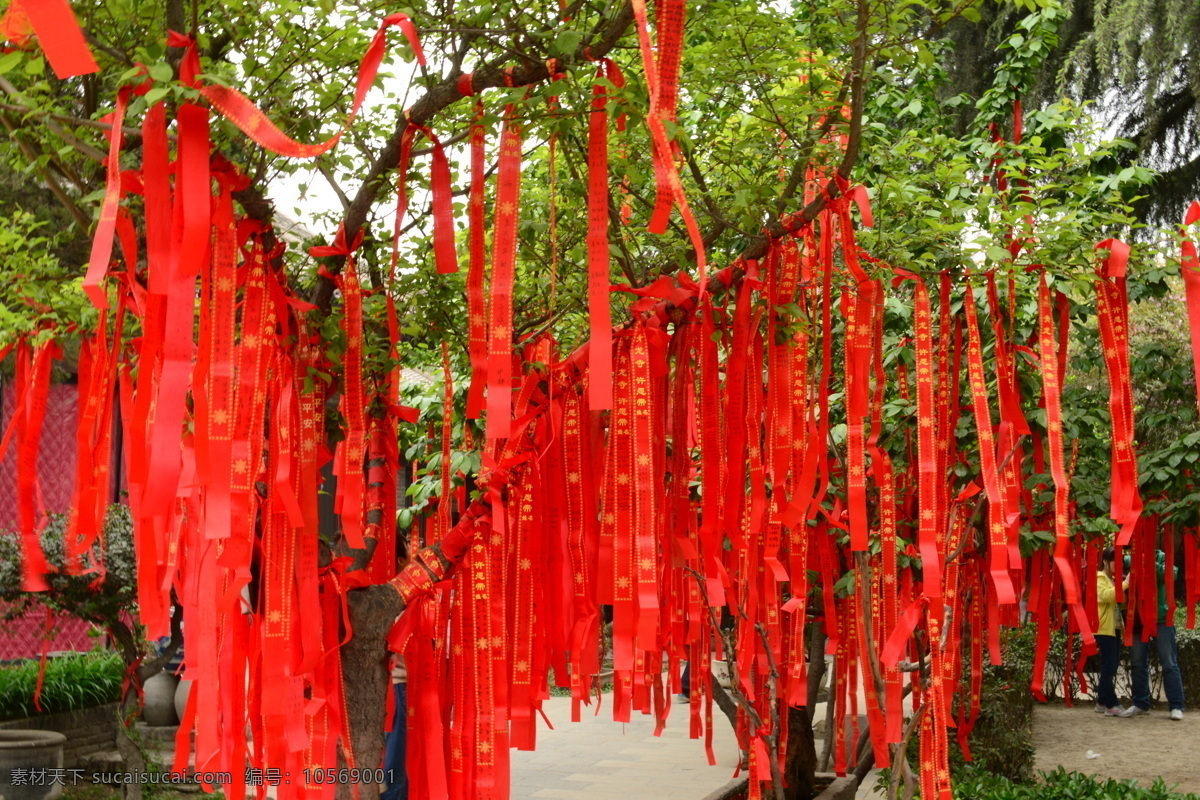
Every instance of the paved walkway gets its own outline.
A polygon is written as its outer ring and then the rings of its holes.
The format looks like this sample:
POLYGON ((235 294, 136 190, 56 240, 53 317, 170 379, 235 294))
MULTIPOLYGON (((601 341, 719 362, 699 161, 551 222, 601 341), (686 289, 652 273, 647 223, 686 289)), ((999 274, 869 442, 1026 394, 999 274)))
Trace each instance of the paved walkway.
POLYGON ((660 800, 664 798, 686 798, 697 800, 731 781, 739 754, 733 732, 723 715, 714 707, 714 753, 718 765, 708 766, 703 740, 689 740, 688 705, 673 705, 662 736, 654 737, 654 717, 635 714, 629 724, 612 722, 612 694, 605 694, 599 717, 594 715, 595 705, 583 708, 579 724, 570 722, 570 698, 552 697, 542 704, 555 729, 550 731, 540 724, 536 752, 511 751, 513 800, 528 798, 556 798, 563 800, 660 800))

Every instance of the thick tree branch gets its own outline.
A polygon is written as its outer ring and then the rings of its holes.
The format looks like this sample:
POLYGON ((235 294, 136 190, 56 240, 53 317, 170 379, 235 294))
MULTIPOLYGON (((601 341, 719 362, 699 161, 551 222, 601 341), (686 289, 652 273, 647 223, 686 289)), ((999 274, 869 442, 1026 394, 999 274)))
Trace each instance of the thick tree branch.
POLYGON ((133 66, 132 59, 123 51, 104 42, 94 35, 91 31, 85 30, 84 35, 90 46, 108 55, 117 61, 127 66, 133 66))
POLYGON ((348 211, 350 207, 350 201, 348 197, 336 180, 334 176, 326 164, 319 160, 315 163, 317 169, 336 195, 344 211, 348 211))
MULTIPOLYGON (((802 147, 799 157, 794 164, 786 185, 778 200, 777 207, 777 214, 781 214, 786 203, 794 197, 803 184, 812 153, 817 143, 829 133, 836 119, 836 114, 827 114, 818 128, 802 147)), ((844 85, 833 106, 841 106, 844 102, 849 89, 849 85, 844 85)))
POLYGON ((766 254, 771 240, 780 238, 801 228, 814 220, 827 206, 829 202, 843 194, 838 181, 848 181, 857 160, 861 143, 862 123, 865 95, 865 72, 869 31, 869 9, 867 0, 858 0, 857 36, 853 45, 850 81, 850 113, 846 149, 833 177, 826 184, 823 191, 798 214, 790 218, 775 222, 768 226, 761 237, 742 254, 745 259, 758 259, 766 254))
MULTIPOLYGON (((453 72, 431 88, 401 117, 392 136, 365 171, 362 186, 352 201, 343 222, 348 238, 352 239, 366 223, 372 207, 386 188, 385 176, 397 166, 401 142, 409 124, 425 125, 437 115, 464 97, 458 86, 459 72, 453 72)), ((547 63, 530 61, 507 71, 498 65, 490 65, 474 73, 471 83, 475 92, 506 86, 520 87, 532 85, 549 79, 551 75, 547 63)), ((633 20, 632 2, 625 2, 612 19, 600 27, 587 45, 582 45, 569 57, 562 60, 567 64, 604 57, 615 46, 633 20)), ((312 301, 320 307, 327 308, 332 298, 333 284, 327 279, 321 278, 312 301)), ((342 265, 334 262, 329 269, 336 272, 342 265)))

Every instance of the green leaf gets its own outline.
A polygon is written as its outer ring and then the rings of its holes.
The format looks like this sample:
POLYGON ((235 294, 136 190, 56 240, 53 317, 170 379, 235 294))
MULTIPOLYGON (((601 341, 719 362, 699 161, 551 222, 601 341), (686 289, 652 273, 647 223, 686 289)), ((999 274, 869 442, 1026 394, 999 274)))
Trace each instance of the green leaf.
POLYGON ((154 64, 150 65, 149 70, 150 77, 157 82, 164 83, 170 82, 174 76, 174 72, 170 64, 161 61, 154 64))
POLYGON ((992 261, 1001 262, 1006 261, 1010 259, 1010 254, 1008 250, 1002 247, 995 245, 989 245, 986 250, 988 259, 992 261))
POLYGON ((583 34, 579 31, 569 30, 560 33, 551 45, 550 49, 553 54, 559 56, 565 56, 575 52, 578 48, 583 38, 583 34))
POLYGON ((23 60, 24 54, 18 50, 14 50, 0 57, 0 74, 6 74, 16 67, 23 60))
POLYGON ((170 89, 166 87, 156 86, 148 91, 144 98, 147 105, 151 107, 155 105, 170 93, 170 89))

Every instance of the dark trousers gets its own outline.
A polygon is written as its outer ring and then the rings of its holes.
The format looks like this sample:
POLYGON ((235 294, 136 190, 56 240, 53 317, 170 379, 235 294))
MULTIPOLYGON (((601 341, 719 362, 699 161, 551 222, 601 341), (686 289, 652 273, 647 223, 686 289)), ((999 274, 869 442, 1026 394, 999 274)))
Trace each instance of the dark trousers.
POLYGON ((1132 649, 1132 667, 1133 703, 1142 709, 1149 710, 1151 706, 1151 699, 1149 680, 1149 653, 1152 642, 1157 652, 1163 677, 1165 692, 1170 710, 1183 709, 1185 702, 1184 691, 1178 661, 1175 630, 1172 625, 1158 624, 1156 634, 1150 642, 1142 642, 1140 635, 1135 634, 1132 649))
POLYGON ((385 745, 384 764, 385 778, 388 785, 386 790, 380 794, 382 800, 408 800, 408 781, 405 762, 407 725, 406 683, 394 683, 393 688, 395 699, 395 712, 391 729, 386 736, 385 745))
POLYGON ((1097 698, 1098 702, 1106 708, 1117 707, 1119 702, 1115 692, 1114 680, 1119 666, 1121 647, 1121 640, 1118 636, 1096 635, 1095 639, 1099 648, 1100 664, 1100 673, 1097 698))

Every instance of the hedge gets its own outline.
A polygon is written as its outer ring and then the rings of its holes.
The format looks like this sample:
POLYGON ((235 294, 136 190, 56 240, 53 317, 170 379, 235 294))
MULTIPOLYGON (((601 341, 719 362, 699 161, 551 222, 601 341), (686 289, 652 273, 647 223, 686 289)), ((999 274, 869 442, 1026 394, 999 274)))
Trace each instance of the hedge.
POLYGON ((0 721, 92 707, 119 700, 124 672, 122 658, 115 652, 95 650, 90 652, 54 657, 47 662, 44 684, 40 700, 42 708, 40 712, 35 708, 33 700, 39 669, 39 662, 33 659, 16 665, 0 667, 0 721))

